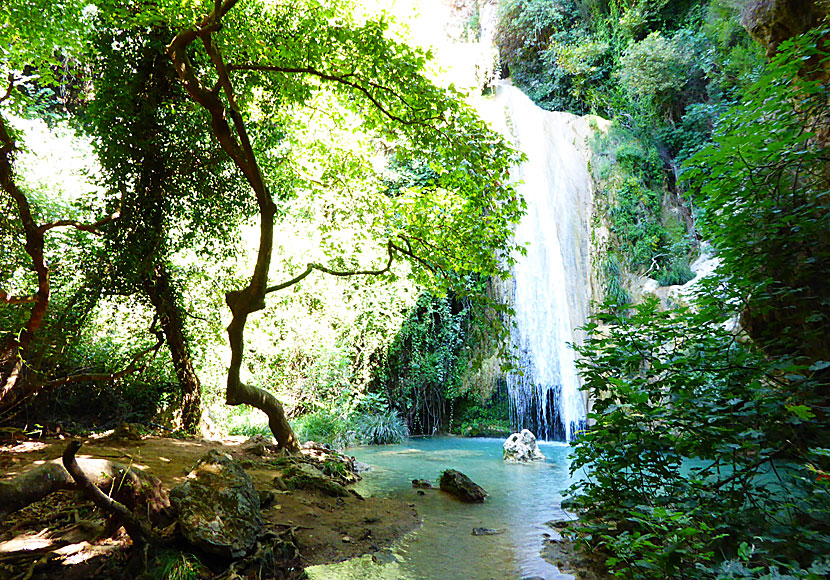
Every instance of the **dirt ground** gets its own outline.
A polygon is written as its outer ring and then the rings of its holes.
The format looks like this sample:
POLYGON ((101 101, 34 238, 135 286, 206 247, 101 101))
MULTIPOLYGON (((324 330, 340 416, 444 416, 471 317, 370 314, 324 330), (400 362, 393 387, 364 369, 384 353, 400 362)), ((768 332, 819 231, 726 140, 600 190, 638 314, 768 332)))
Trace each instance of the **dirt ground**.
MULTIPOLYGON (((271 490, 274 494, 274 502, 262 511, 267 528, 278 533, 290 532, 299 551, 299 560, 302 566, 335 562, 380 550, 420 524, 412 505, 385 498, 329 497, 315 490, 303 489, 287 491, 274 488, 273 480, 278 471, 243 449, 242 438, 213 441, 149 436, 137 441, 107 437, 86 440, 77 456, 109 459, 149 473, 160 479, 166 490, 182 482, 197 461, 211 449, 221 449, 240 459, 258 490, 271 490)), ((107 577, 108 571, 117 570, 125 558, 130 541, 122 529, 111 537, 102 537, 105 517, 75 491, 61 491, 10 515, 0 523, 0 578, 31 580, 39 578, 58 579, 107 577)), ((0 441, 0 480, 8 480, 35 466, 60 457, 68 440, 54 439, 0 441)), ((215 574, 202 566, 193 577, 212 578, 215 574)))

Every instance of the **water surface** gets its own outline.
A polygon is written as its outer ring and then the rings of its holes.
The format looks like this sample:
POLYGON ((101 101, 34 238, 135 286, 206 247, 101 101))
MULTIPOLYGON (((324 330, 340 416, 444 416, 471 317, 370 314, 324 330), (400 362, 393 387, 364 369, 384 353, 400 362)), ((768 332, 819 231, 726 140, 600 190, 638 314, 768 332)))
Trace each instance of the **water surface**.
POLYGON ((398 580, 502 580, 540 577, 549 580, 573 579, 539 557, 546 534, 555 534, 544 522, 567 518, 560 506, 560 492, 570 484, 568 455, 569 447, 561 443, 539 443, 547 461, 521 465, 505 463, 502 459, 502 440, 435 437, 409 440, 399 445, 349 448, 347 452, 372 467, 355 488, 360 494, 398 498, 413 504, 423 520, 423 526, 407 536, 388 552, 376 555, 375 562, 369 556, 342 564, 309 568, 309 574, 315 580, 389 579, 398 580), (428 479, 436 485, 441 471, 452 468, 463 472, 490 494, 484 504, 464 504, 437 490, 429 490, 421 497, 411 485, 412 479, 428 479), (472 536, 472 528, 505 529, 502 535, 472 536))

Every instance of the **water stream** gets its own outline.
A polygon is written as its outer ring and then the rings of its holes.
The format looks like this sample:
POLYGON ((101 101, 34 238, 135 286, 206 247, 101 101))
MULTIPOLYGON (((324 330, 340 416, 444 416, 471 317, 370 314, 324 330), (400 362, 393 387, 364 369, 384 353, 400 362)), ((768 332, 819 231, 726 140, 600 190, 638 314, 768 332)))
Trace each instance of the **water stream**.
POLYGON ((368 556, 336 565, 311 567, 308 571, 312 580, 514 580, 533 577, 555 580, 573 579, 539 557, 546 534, 555 534, 544 522, 567 518, 560 506, 560 491, 570 484, 568 458, 569 447, 561 443, 541 443, 540 448, 547 457, 546 461, 526 465, 508 464, 502 461, 502 439, 466 439, 450 437, 411 439, 400 445, 350 448, 347 452, 373 467, 356 488, 361 494, 395 497, 413 504, 424 522, 422 527, 408 535, 390 550, 376 555, 374 560, 368 556), (441 472, 449 468, 460 470, 486 489, 489 495, 484 504, 464 504, 437 490, 429 490, 421 497, 411 485, 411 479, 427 479, 436 483, 441 472), (472 528, 503 529, 504 533, 496 535, 472 536, 472 528))

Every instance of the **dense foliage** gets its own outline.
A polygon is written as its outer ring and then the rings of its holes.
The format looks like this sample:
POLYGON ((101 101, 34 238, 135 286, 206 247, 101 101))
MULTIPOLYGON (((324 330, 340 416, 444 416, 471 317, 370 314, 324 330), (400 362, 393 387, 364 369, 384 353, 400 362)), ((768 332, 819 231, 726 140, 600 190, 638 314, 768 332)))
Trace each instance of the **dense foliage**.
POLYGON ((830 549, 830 478, 828 474, 828 434, 821 419, 828 411, 819 374, 826 362, 804 367, 784 358, 769 359, 755 346, 739 339, 728 320, 729 310, 716 312, 714 306, 695 311, 687 308, 661 312, 654 298, 609 321, 604 329, 589 324, 592 336, 580 350, 582 375, 593 402, 592 415, 597 424, 580 436, 572 468, 583 477, 571 489, 583 518, 576 534, 620 578, 728 578, 739 566, 758 571, 795 566, 809 567, 830 549))
POLYGON ((688 206, 683 203, 677 181, 679 164, 711 138, 712 121, 734 101, 738 89, 751 81, 763 65, 763 50, 749 36, 739 22, 740 7, 722 0, 671 2, 660 1, 510 0, 501 3, 498 36, 503 71, 543 108, 597 114, 614 121, 608 134, 599 133, 594 140, 592 165, 599 201, 597 220, 609 228, 611 235, 594 266, 606 277, 606 299, 623 298, 629 274, 651 276, 662 285, 683 284, 693 277, 688 267, 698 247, 688 206))
POLYGON ((619 578, 823 578, 830 570, 830 458, 827 419, 830 408, 826 331, 828 241, 827 66, 830 56, 824 44, 830 30, 821 27, 783 44, 764 72, 741 92, 741 101, 723 113, 714 126, 712 141, 687 162, 685 174, 700 210, 698 223, 703 234, 714 243, 721 261, 715 277, 699 287, 692 307, 661 311, 655 299, 634 307, 605 304, 604 326, 588 325, 589 339, 580 349, 582 377, 593 402, 591 418, 597 422, 577 443, 573 468, 585 476, 570 489, 585 519, 573 532, 619 578))
POLYGON ((628 1, 510 0, 502 3, 500 31, 502 61, 514 81, 544 107, 597 113, 613 120, 610 130, 594 137, 592 171, 598 186, 596 225, 606 227, 611 237, 594 265, 605 280, 605 301, 580 352, 582 377, 593 404, 591 419, 597 423, 578 440, 573 467, 582 478, 570 490, 583 521, 571 531, 598 563, 620 578, 824 578, 828 573, 830 489, 827 428, 828 398, 827 279, 830 246, 828 216, 828 31, 823 24, 789 42, 760 46, 741 25, 761 15, 806 19, 812 8, 775 3, 628 1), (711 242, 720 262, 713 280, 698 286, 692 306, 665 311, 653 301, 631 307, 631 274, 647 275, 666 285, 690 281, 689 263, 701 238, 711 242), (779 52, 767 65, 763 49, 779 52))
MULTIPOLYGON (((230 308, 231 370, 225 374, 228 403, 248 403, 267 411, 280 444, 296 445, 273 389, 292 396, 290 412, 312 411, 348 390, 345 399, 362 401, 377 356, 412 303, 399 284, 355 311, 359 316, 327 316, 322 308, 333 293, 298 292, 278 302, 283 316, 252 319, 278 291, 332 274, 343 282, 334 293, 345 309, 384 286, 362 282, 369 274, 416 283, 440 295, 451 289, 468 300, 487 297, 465 283, 469 276, 505 275, 510 264, 496 257, 511 254, 510 230, 523 209, 506 175, 514 156, 504 139, 489 130, 455 89, 441 87, 426 75, 429 55, 400 41, 385 16, 357 16, 349 2, 270 3, 257 1, 129 3, 102 2, 49 4, 16 0, 0 7, 1 43, 14 49, 4 53, 2 71, 12 82, 1 111, 63 124, 67 119, 92 142, 97 159, 83 158, 96 191, 78 198, 77 208, 66 208, 54 183, 38 199, 24 174, 16 173, 15 149, 25 133, 3 132, 3 205, 10 210, 2 234, 11 251, 3 256, 2 408, 24 409, 38 393, 55 392, 55 381, 106 388, 156 361, 188 397, 184 403, 166 398, 172 414, 182 409, 185 427, 193 428, 198 418, 199 374, 208 379, 206 403, 216 403, 224 369, 219 350, 224 308, 230 308), (95 368, 62 354, 54 361, 38 354, 55 344, 52 327, 72 330, 62 342, 76 346, 81 329, 89 337, 95 368), (333 340, 317 346, 311 333, 292 341, 303 310, 313 313, 319 330, 333 340), (52 322, 74 295, 84 297, 83 308, 72 310, 77 326, 52 322), (251 328, 303 349, 270 353, 251 328), (96 354, 106 334, 115 335, 123 357, 96 354), (299 251, 285 251, 295 233, 305 240, 299 251), (415 180, 398 179, 399 168, 426 176, 415 180), (301 377, 281 388, 297 360, 301 377), (58 249, 51 229, 68 228, 58 249), (58 270, 51 262, 60 253, 66 265, 58 270), (167 343, 169 359, 158 348, 167 343)), ((395 415, 385 414, 384 422, 365 426, 379 440, 395 415)))

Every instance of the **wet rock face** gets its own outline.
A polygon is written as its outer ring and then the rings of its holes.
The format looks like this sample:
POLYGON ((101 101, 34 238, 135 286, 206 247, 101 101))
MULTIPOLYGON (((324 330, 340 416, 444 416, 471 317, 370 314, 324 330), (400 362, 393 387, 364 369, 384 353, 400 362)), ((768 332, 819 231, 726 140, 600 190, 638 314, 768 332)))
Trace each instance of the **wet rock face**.
POLYGON ((544 461, 545 457, 538 448, 536 437, 531 431, 525 429, 518 433, 514 433, 507 439, 503 445, 503 457, 505 461, 513 463, 522 463, 532 461, 544 461))
POLYGON ((469 503, 482 503, 487 495, 486 491, 462 473, 455 470, 450 469, 443 472, 440 479, 440 489, 462 501, 469 503))
POLYGON ((743 25, 754 39, 764 46, 768 56, 772 56, 783 41, 800 34, 818 25, 828 13, 828 3, 815 0, 754 0, 749 2, 743 11, 741 19, 743 25))
POLYGON ((230 456, 216 450, 211 450, 197 464, 184 483, 172 489, 170 493, 171 504, 176 508, 182 534, 192 545, 209 553, 228 558, 239 558, 252 549, 263 526, 260 510, 260 497, 248 475, 230 456))

